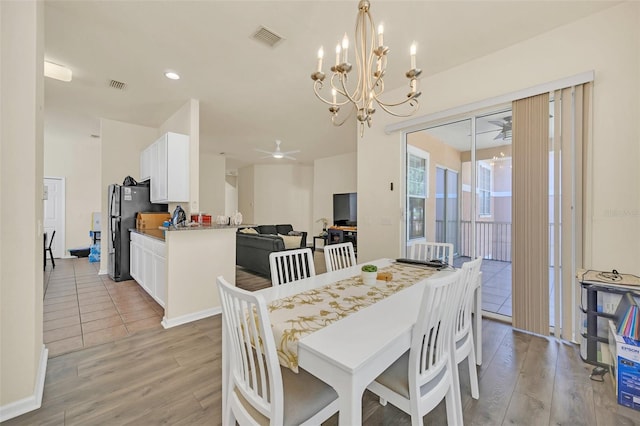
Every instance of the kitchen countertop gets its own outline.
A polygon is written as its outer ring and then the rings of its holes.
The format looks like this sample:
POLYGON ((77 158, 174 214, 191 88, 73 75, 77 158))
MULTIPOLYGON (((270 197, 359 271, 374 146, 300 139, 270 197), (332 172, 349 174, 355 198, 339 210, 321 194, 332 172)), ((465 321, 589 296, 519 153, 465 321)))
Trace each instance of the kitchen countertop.
POLYGON ((214 224, 210 225, 203 225, 184 227, 174 228, 176 227, 171 227, 167 229, 163 228, 155 229, 129 229, 130 231, 156 239, 161 241, 165 241, 165 232, 199 231, 210 230, 228 229, 233 228, 233 229, 256 226, 251 224, 233 225, 223 225, 214 224))

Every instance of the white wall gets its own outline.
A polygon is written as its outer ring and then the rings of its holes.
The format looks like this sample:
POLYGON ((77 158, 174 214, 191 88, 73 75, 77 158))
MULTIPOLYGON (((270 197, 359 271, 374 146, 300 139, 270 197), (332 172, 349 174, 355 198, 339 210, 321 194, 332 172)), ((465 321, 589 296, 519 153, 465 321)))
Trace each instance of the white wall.
MULTIPOLYGON (((295 230, 308 232, 308 238, 312 236, 313 223, 312 219, 313 167, 302 165, 256 165, 251 167, 241 169, 239 174, 247 176, 253 173, 252 183, 247 182, 238 189, 240 195, 239 206, 245 223, 264 224, 291 224, 295 230), (246 218, 241 206, 253 204, 253 218, 246 218), (253 193, 253 200, 248 199, 249 193, 253 193)), ((239 185, 243 185, 243 179, 239 178, 239 185)))
POLYGON ((45 132, 44 153, 44 176, 64 177, 66 186, 65 235, 65 246, 63 250, 64 256, 68 255, 68 249, 91 244, 90 236, 92 213, 101 211, 102 195, 100 190, 101 174, 101 139, 91 138, 89 134, 79 135, 73 132, 62 132, 54 130, 49 130, 45 132))
MULTIPOLYGON (((140 175, 140 152, 156 140, 159 134, 158 129, 105 119, 101 119, 101 159, 102 167, 100 191, 103 230, 107 230, 108 210, 107 194, 109 185, 114 183, 121 184, 126 176, 136 177, 140 175)), ((101 256, 100 269, 103 274, 107 272, 107 262, 108 238, 101 238, 101 256)))
POLYGON ((238 209, 243 215, 243 222, 254 224, 274 224, 291 223, 294 229, 307 232, 309 241, 322 230, 322 224, 316 222, 320 217, 332 218, 332 197, 333 193, 355 192, 357 187, 356 152, 315 160, 314 166, 296 165, 257 165, 240 168, 237 179, 238 209))
POLYGON ((199 184, 200 190, 200 212, 212 215, 212 221, 218 215, 224 215, 226 210, 225 191, 226 186, 225 179, 225 171, 226 159, 224 156, 207 153, 201 153, 199 158, 200 164, 199 184))
MULTIPOLYGON (((237 211, 239 211, 238 204, 238 180, 237 176, 225 176, 225 215, 229 216, 233 215, 237 211)), ((244 216, 243 219, 244 222, 244 216)))
POLYGON ((321 218, 327 218, 329 221, 329 225, 333 224, 333 194, 338 193, 342 193, 357 192, 357 153, 353 152, 332 157, 323 158, 314 161, 313 211, 313 235, 319 235, 322 229, 322 223, 316 222, 321 218))
POLYGON ((243 222, 249 224, 258 224, 256 221, 254 211, 254 180, 255 170, 254 166, 250 166, 239 169, 237 181, 238 199, 238 210, 243 214, 243 222))
POLYGON ((43 239, 42 230, 43 208, 43 122, 44 92, 43 85, 44 25, 43 18, 44 6, 42 2, 11 2, 1 1, 0 7, 0 124, 0 290, 0 421, 40 407, 47 359, 43 343, 42 321, 43 317, 43 239))
MULTIPOLYGON (((593 145, 587 170, 588 175, 585 244, 585 266, 594 269, 623 271, 640 275, 640 170, 640 123, 640 27, 640 2, 626 2, 573 23, 450 70, 421 80, 420 86, 423 93, 421 114, 431 113, 530 87, 590 70, 595 70, 593 105, 593 145)), ((364 140, 358 141, 359 243, 359 259, 364 261, 381 256, 394 257, 400 255, 402 214, 401 191, 389 192, 389 181, 399 182, 401 177, 402 137, 400 133, 385 135, 384 126, 401 121, 381 112, 375 114, 373 128, 365 130, 364 140)), ((400 98, 405 94, 403 89, 389 93, 389 99, 400 98)))

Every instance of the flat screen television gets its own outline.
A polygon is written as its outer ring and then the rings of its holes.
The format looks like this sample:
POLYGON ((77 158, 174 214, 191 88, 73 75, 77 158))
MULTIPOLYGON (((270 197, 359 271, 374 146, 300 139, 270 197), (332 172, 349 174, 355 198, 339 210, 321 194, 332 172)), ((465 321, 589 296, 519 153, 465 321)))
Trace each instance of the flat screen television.
POLYGON ((333 221, 335 226, 357 226, 357 193, 345 193, 341 194, 333 194, 333 221))

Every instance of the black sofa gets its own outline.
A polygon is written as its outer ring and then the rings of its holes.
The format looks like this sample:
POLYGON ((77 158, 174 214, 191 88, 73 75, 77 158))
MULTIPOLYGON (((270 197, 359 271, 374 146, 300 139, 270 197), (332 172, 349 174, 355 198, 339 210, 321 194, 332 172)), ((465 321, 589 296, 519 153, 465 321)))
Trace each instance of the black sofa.
POLYGON ((300 232, 294 231, 292 225, 288 224, 281 224, 279 225, 262 225, 250 227, 258 233, 246 233, 242 231, 248 227, 239 227, 236 236, 236 264, 255 273, 266 277, 270 276, 269 254, 273 252, 286 250, 285 244, 282 238, 277 234, 288 236, 293 234, 301 236, 300 244, 298 248, 305 248, 306 244, 307 232, 300 232))

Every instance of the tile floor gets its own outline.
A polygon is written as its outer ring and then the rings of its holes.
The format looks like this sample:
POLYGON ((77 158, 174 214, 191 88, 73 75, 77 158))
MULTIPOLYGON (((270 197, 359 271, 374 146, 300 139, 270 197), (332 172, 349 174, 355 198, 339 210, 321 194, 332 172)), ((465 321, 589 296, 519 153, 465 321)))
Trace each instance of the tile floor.
MULTIPOLYGON (((481 270, 483 274, 482 279, 482 307, 484 311, 512 317, 512 288, 511 284, 512 262, 499 261, 483 259, 481 270)), ((549 284, 549 315, 550 325, 554 325, 554 270, 550 267, 549 284)), ((459 257, 454 260, 454 266, 459 267, 471 258, 465 257, 459 257)))
MULTIPOLYGON (((482 309, 485 311, 512 317, 512 311, 511 262, 497 261, 484 259, 481 266, 482 276, 482 309)), ((454 266, 459 267, 465 262, 471 259, 467 257, 459 257, 454 260, 454 266)))
POLYGON ((55 269, 48 261, 45 272, 45 291, 43 311, 43 326, 44 342, 48 348, 50 357, 115 340, 142 330, 160 328, 164 310, 134 281, 113 282, 107 275, 98 275, 99 263, 89 263, 87 257, 73 259, 56 259, 55 269))

